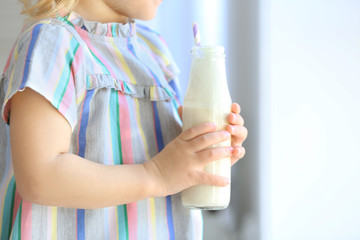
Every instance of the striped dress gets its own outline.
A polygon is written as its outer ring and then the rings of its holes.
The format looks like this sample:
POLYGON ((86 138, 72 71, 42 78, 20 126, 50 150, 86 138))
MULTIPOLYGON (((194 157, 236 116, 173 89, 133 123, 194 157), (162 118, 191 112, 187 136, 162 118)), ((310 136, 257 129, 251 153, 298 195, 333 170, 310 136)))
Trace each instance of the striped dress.
POLYGON ((0 82, 0 99, 3 120, 0 124, 0 188, 1 212, 0 219, 1 239, 82 239, 202 239, 202 219, 200 211, 184 209, 178 194, 161 198, 150 198, 129 204, 97 209, 78 209, 39 205, 23 200, 17 191, 11 157, 9 135, 10 99, 17 92, 27 87, 31 88, 46 98, 68 121, 72 129, 71 146, 69 151, 86 159, 108 165, 141 163, 153 157, 181 132, 181 121, 177 113, 178 98, 176 78, 178 74, 177 68, 162 38, 155 32, 134 22, 126 24, 88 22, 74 12, 65 17, 42 20, 23 29, 11 53, 0 82))

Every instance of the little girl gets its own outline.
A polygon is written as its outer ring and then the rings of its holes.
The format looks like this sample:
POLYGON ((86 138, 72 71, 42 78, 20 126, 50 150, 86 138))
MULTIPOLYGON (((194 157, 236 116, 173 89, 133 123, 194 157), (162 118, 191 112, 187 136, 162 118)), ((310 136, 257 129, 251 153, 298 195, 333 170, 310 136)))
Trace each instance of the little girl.
POLYGON ((229 179, 203 172, 204 165, 222 158, 231 157, 233 164, 246 153, 242 145, 248 132, 243 126, 239 105, 234 103, 228 117, 229 125, 226 130, 217 131, 214 123, 202 123, 181 133, 181 107, 178 108, 177 78, 178 70, 162 38, 154 31, 135 23, 134 19, 148 20, 154 17, 161 0, 40 0, 32 5, 30 0, 22 0, 27 14, 31 17, 31 21, 22 31, 11 53, 0 82, 0 100, 3 121, 0 125, 0 196, 2 201, 0 221, 1 239, 202 239, 201 212, 187 209, 182 206, 179 192, 188 187, 199 184, 222 186, 229 184, 229 179), (232 137, 232 147, 208 149, 212 145, 232 137))

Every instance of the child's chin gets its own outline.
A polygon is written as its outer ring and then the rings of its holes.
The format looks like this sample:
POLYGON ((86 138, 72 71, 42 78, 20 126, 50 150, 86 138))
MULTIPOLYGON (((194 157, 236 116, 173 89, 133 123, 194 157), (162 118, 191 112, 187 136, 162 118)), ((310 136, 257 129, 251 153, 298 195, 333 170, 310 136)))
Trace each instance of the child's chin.
POLYGON ((150 12, 145 13, 140 16, 134 18, 141 20, 146 21, 152 20, 156 15, 157 11, 150 11, 152 12, 148 11, 150 12))

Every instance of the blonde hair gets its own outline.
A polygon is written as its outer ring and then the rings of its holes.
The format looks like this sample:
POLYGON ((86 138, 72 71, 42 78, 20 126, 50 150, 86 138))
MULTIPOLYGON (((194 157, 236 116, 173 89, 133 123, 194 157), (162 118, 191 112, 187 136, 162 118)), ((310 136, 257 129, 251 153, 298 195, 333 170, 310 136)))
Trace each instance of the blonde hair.
POLYGON ((68 14, 75 6, 78 2, 78 0, 36 0, 36 4, 35 2, 34 4, 32 0, 21 0, 19 1, 23 3, 23 10, 20 14, 25 14, 29 16, 31 20, 32 19, 43 19, 51 17, 59 16, 64 16, 68 14))

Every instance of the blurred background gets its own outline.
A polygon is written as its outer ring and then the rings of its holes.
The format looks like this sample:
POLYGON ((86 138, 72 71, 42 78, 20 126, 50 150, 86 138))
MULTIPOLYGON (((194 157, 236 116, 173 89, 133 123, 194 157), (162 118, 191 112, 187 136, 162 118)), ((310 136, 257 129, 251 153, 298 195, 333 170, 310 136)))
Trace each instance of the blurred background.
MULTIPOLYGON (((180 76, 182 86, 185 93, 190 69, 190 50, 193 44, 191 22, 198 21, 203 44, 225 45, 226 52, 228 81, 233 101, 240 103, 246 126, 249 130, 249 136, 244 144, 248 154, 232 168, 232 199, 228 209, 215 212, 204 212, 204 240, 360 240, 360 21, 360 1, 354 0, 164 0, 155 19, 147 23, 163 35, 182 72, 180 76)), ((20 6, 16 0, 0 0, 0 68, 4 66, 13 43, 22 25, 22 19, 19 15, 20 6)))

